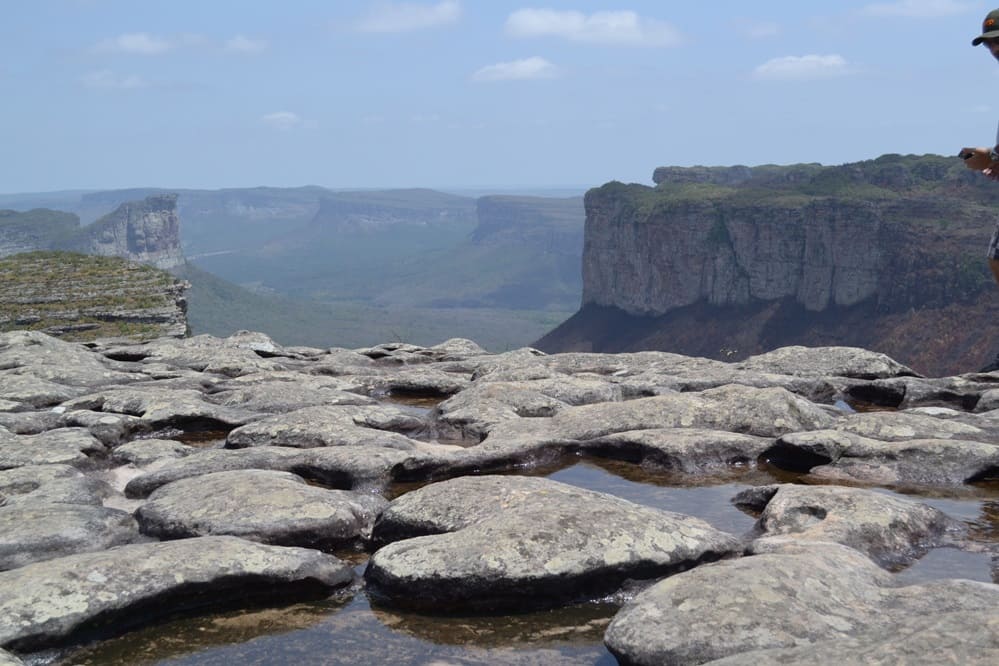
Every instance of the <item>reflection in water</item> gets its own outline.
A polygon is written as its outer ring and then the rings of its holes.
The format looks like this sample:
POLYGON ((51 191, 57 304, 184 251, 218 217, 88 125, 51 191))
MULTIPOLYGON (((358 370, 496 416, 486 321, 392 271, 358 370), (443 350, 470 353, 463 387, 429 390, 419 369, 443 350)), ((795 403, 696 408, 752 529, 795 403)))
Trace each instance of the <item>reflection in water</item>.
MULTIPOLYGON (((196 618, 178 619, 47 659, 47 663, 92 665, 131 664, 209 665, 294 663, 299 666, 330 664, 496 665, 559 664, 616 665, 616 661, 602 645, 602 633, 617 609, 612 603, 593 603, 548 611, 499 616, 431 615, 370 606, 360 579, 368 554, 347 550, 336 554, 356 565, 359 581, 352 589, 325 600, 269 609, 218 613, 196 618)), ((731 498, 745 488, 763 484, 811 481, 807 476, 789 474, 767 467, 732 468, 710 476, 692 476, 620 461, 570 456, 560 465, 517 471, 615 495, 639 504, 695 516, 724 531, 741 536, 751 528, 756 518, 731 505, 731 498)), ((999 488, 994 484, 938 492, 879 490, 929 503, 968 525, 973 539, 986 550, 999 542, 999 488)), ((896 575, 900 584, 912 584, 942 577, 991 581, 988 552, 974 553, 942 548, 931 551, 913 566, 896 575)), ((394 497, 426 484, 396 484, 390 492, 394 497)))

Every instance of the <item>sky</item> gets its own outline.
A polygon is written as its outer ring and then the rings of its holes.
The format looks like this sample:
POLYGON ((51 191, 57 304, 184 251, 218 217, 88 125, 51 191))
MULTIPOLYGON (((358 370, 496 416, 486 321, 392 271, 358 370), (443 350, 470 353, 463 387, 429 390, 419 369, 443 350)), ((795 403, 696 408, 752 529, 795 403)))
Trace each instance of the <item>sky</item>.
POLYGON ((430 187, 438 189, 594 187, 612 180, 650 184, 656 166, 817 163, 842 164, 890 153, 956 155, 961 146, 992 146, 999 117, 999 65, 984 48, 970 46, 992 4, 961 0, 558 1, 456 0, 381 1, 347 0, 0 0, 0 193, 135 187, 200 188, 319 185, 334 188, 430 187))

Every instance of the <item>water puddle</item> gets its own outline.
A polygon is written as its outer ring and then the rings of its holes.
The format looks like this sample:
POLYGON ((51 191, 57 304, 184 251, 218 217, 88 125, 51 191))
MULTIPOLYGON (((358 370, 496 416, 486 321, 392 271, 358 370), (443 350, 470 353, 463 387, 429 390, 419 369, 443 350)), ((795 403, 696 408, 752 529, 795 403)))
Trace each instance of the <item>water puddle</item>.
MULTIPOLYGON (((361 552, 337 553, 355 566, 358 581, 352 589, 325 600, 273 608, 223 612, 169 621, 75 650, 32 656, 28 663, 89 665, 134 664, 206 665, 295 663, 300 665, 392 663, 431 666, 482 664, 488 665, 566 664, 608 666, 618 663, 601 643, 604 630, 618 608, 612 603, 589 603, 550 611, 500 615, 437 615, 373 607, 360 580, 369 554, 361 552)), ((690 476, 614 460, 573 456, 554 466, 519 471, 620 497, 643 505, 695 516, 726 532, 741 536, 752 528, 755 518, 732 505, 731 498, 742 490, 758 485, 801 481, 801 477, 765 467, 733 468, 712 476, 690 476)), ((999 487, 969 487, 934 496, 902 495, 929 503, 965 523, 984 547, 999 543, 999 487)), ((942 578, 963 578, 991 582, 990 557, 986 552, 967 552, 940 547, 897 575, 900 585, 942 578)), ((390 491, 396 496, 426 484, 399 484, 390 491)))

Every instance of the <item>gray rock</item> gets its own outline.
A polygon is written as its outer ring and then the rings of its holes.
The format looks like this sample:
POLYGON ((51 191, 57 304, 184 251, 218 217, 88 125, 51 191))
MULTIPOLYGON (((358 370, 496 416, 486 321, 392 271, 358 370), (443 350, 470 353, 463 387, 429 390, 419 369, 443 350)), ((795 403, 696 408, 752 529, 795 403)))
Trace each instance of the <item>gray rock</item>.
MULTIPOLYGON (((62 414, 59 427, 83 427, 106 446, 113 447, 126 441, 130 440, 140 434, 151 431, 154 425, 138 417, 124 414, 113 414, 84 410, 73 410, 62 414)), ((65 408, 59 407, 60 412, 65 408)))
POLYGON ((311 406, 326 405, 376 405, 376 400, 365 396, 326 386, 316 381, 308 382, 306 377, 301 377, 296 381, 271 381, 249 386, 220 391, 206 397, 207 401, 219 405, 257 412, 284 413, 311 406))
POLYGON ((951 579, 896 589, 892 577, 859 552, 836 544, 791 543, 779 538, 756 541, 757 555, 707 565, 670 577, 639 594, 617 614, 605 633, 606 645, 622 664, 699 664, 752 650, 793 647, 824 640, 839 641, 871 631, 884 631, 889 627, 942 612, 967 611, 993 611, 999 601, 998 585, 951 579))
POLYGON ((69 410, 90 410, 138 417, 151 428, 177 427, 182 428, 193 426, 204 429, 231 429, 259 419, 260 415, 249 411, 212 404, 205 401, 202 393, 196 390, 164 389, 152 385, 112 389, 74 399, 63 405, 69 410))
POLYGON ((0 370, 10 370, 17 374, 29 375, 53 383, 71 387, 86 387, 91 388, 113 384, 124 384, 142 377, 138 374, 120 371, 117 364, 79 344, 65 342, 42 333, 30 331, 13 331, 0 334, 0 370))
POLYGON ((24 666, 24 662, 12 654, 4 650, 0 650, 0 666, 24 666))
POLYGON ((917 439, 959 439, 979 441, 990 441, 988 433, 981 428, 951 420, 946 420, 922 414, 906 412, 868 412, 848 415, 837 425, 837 429, 870 438, 890 442, 917 439))
POLYGON ((732 503, 761 513, 755 528, 764 536, 791 535, 807 541, 828 541, 849 546, 866 554, 886 568, 907 565, 922 556, 931 548, 943 545, 963 530, 962 525, 938 510, 925 504, 866 490, 833 486, 805 486, 785 484, 755 487, 737 494, 732 503))
POLYGON ((772 439, 721 431, 691 428, 664 429, 629 431, 588 440, 580 447, 584 452, 597 456, 617 458, 644 464, 650 464, 688 473, 695 473, 735 465, 755 465, 758 456, 773 444, 772 439))
POLYGON ((119 463, 126 464, 130 463, 139 466, 145 466, 163 459, 172 459, 183 458, 197 452, 198 449, 174 440, 160 439, 139 439, 114 449, 112 453, 112 459, 119 463))
POLYGON ((65 427, 60 408, 57 407, 47 411, 34 411, 7 413, 0 413, 0 427, 4 428, 11 433, 27 435, 33 435, 61 427, 65 427))
POLYGON ((396 429, 410 431, 422 429, 425 424, 418 418, 393 407, 320 406, 307 408, 266 418, 236 429, 229 433, 226 443, 227 448, 241 448, 255 446, 281 446, 301 448, 332 446, 359 446, 397 448, 403 450, 416 449, 417 442, 396 432, 385 432, 396 429))
POLYGON ((36 435, 5 435, 0 431, 0 469, 7 469, 29 465, 50 464, 64 464, 85 468, 93 465, 93 458, 102 456, 107 453, 105 447, 86 430, 79 428, 63 428, 36 435))
POLYGON ((58 404, 81 394, 83 389, 71 387, 56 383, 27 374, 19 374, 15 371, 0 372, 0 399, 16 401, 28 405, 37 409, 58 404))
POLYGON ((780 437, 773 446, 761 454, 761 458, 782 468, 798 471, 807 471, 819 478, 872 484, 929 486, 963 484, 993 474, 999 463, 999 446, 988 443, 955 439, 912 439, 895 442, 886 442, 842 431, 818 430, 813 432, 793 433, 780 437))
POLYGON ((104 552, 69 556, 0 573, 0 646, 17 650, 38 649, 64 642, 81 630, 115 633, 180 609, 222 603, 228 600, 284 594, 301 597, 348 584, 353 576, 351 567, 334 557, 309 549, 268 546, 232 537, 205 537, 168 542, 129 545, 104 552))
MULTIPOLYGON (((71 477, 53 479, 40 484, 32 490, 19 493, 10 493, 2 490, 6 496, 6 506, 20 505, 25 506, 39 506, 43 504, 61 504, 101 506, 105 499, 115 494, 114 489, 107 483, 93 476, 81 475, 71 477)), ((61 465, 45 465, 39 467, 64 467, 61 465)), ((7 472, 15 471, 28 468, 18 468, 7 472)))
POLYGON ((113 349, 104 352, 113 358, 125 353, 134 358, 141 359, 143 363, 156 363, 230 377, 235 377, 258 372, 280 371, 284 368, 278 363, 264 358, 252 348, 259 345, 236 336, 231 338, 221 339, 206 334, 182 339, 159 338, 137 348, 131 347, 120 351, 113 349))
POLYGON ((179 480, 217 472, 254 469, 285 471, 316 480, 328 486, 347 489, 373 485, 384 485, 411 460, 421 460, 422 456, 409 452, 387 448, 342 447, 303 449, 272 446, 263 446, 244 449, 204 450, 186 458, 165 462, 162 466, 131 479, 125 489, 126 496, 134 498, 144 497, 161 486, 179 480))
POLYGON ((371 494, 318 488, 307 484, 302 478, 287 472, 263 470, 241 470, 215 473, 166 484, 153 492, 135 514, 143 534, 163 539, 187 538, 197 536, 230 535, 271 544, 329 549, 357 539, 369 533, 375 518, 388 502, 371 494))
POLYGON ((584 490, 545 479, 525 477, 483 476, 466 477, 429 485, 396 499, 377 521, 372 538, 377 542, 395 541, 372 555, 365 576, 375 590, 396 605, 425 605, 439 609, 451 606, 494 608, 506 606, 547 605, 613 592, 626 579, 659 576, 732 554, 740 547, 737 540, 692 517, 643 507, 608 495, 584 490))
POLYGON ((51 482, 62 479, 83 478, 83 473, 76 468, 68 465, 52 464, 33 466, 24 466, 0 471, 0 491, 8 495, 14 495, 30 493, 51 482))
POLYGON ((97 551, 124 544, 133 542, 139 537, 137 524, 130 514, 118 510, 92 506, 75 506, 64 504, 40 504, 36 505, 6 505, 0 508, 0 570, 16 568, 31 563, 76 553, 97 551))
POLYGON ((826 666, 833 663, 848 664, 959 664, 963 666, 990 666, 999 662, 999 615, 993 610, 946 612, 929 617, 905 617, 873 630, 863 631, 854 636, 822 641, 790 648, 752 651, 710 662, 711 666, 775 666, 789 664, 800 666, 826 666))
POLYGON ((735 365, 741 369, 789 375, 824 376, 838 376, 862 379, 876 379, 903 376, 915 376, 916 372, 885 355, 860 348, 840 346, 834 347, 817 347, 789 346, 751 357, 735 365))

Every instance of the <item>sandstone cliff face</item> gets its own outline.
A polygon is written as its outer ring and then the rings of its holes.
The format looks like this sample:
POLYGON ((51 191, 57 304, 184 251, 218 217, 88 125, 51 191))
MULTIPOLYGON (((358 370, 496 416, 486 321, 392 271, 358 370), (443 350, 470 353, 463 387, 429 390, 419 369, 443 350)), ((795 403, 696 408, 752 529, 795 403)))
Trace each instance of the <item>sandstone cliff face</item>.
POLYGON ((717 357, 735 353, 741 356, 788 344, 861 344, 932 372, 968 371, 959 364, 980 364, 999 340, 990 324, 991 300, 998 300, 983 254, 996 220, 999 189, 952 158, 885 156, 877 160, 835 167, 812 165, 684 169, 666 166, 655 171, 656 188, 611 183, 587 192, 583 276, 583 312, 537 343, 545 351, 659 349, 717 357), (910 348, 894 331, 941 320, 932 331, 940 340, 955 339, 945 326, 955 327, 953 308, 965 308, 979 325, 976 341, 962 339, 961 349, 934 347, 936 355, 928 358, 924 349, 910 348), (605 326, 597 322, 613 310, 632 319, 605 326), (892 329, 874 325, 874 319, 893 317, 892 329), (927 313, 949 307, 946 318, 927 313))
POLYGON ((181 248, 179 222, 176 209, 177 194, 160 194, 148 197, 144 200, 124 203, 111 213, 101 218, 88 227, 73 241, 57 247, 95 255, 123 257, 165 269, 177 267, 185 263, 181 248))

